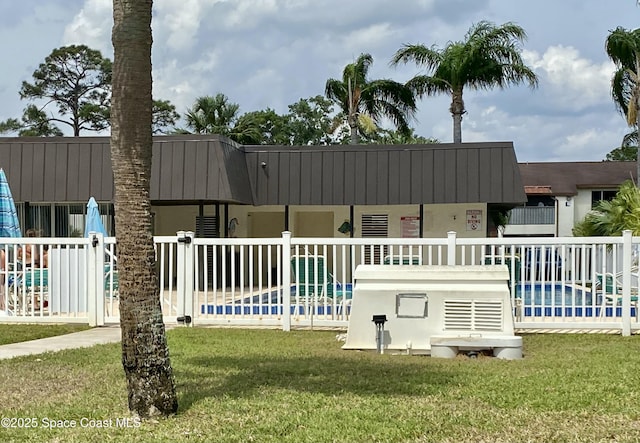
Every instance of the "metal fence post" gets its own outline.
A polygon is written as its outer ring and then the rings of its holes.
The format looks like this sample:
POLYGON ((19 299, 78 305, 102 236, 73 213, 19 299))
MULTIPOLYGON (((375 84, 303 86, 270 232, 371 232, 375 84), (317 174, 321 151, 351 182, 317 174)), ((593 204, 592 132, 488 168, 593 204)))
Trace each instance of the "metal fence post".
POLYGON ((291 246, 291 232, 285 230, 282 234, 283 243, 282 248, 283 248, 282 259, 282 276, 283 286, 282 293, 283 301, 282 324, 283 331, 290 331, 291 327, 291 246))
POLYGON ((456 231, 450 231, 446 233, 448 237, 447 242, 447 265, 456 265, 456 231))
MULTIPOLYGON (((624 230, 622 234, 623 238, 623 259, 622 292, 622 336, 631 336, 631 273, 631 268, 633 247, 632 242, 632 230, 624 230)), ((613 310, 615 311, 615 300, 613 310)))

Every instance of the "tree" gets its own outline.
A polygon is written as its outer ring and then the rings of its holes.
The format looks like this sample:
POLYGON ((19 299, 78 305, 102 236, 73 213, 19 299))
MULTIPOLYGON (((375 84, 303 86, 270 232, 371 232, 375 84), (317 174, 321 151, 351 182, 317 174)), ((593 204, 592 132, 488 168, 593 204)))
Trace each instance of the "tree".
MULTIPOLYGON (((17 132, 19 136, 62 136, 63 132, 55 123, 61 124, 70 128, 74 136, 79 136, 82 131, 102 131, 109 128, 111 91, 112 62, 107 58, 103 58, 100 52, 83 45, 72 45, 54 49, 51 53, 33 74, 33 83, 23 81, 20 93, 21 99, 32 100, 47 100, 40 107, 33 103, 27 105, 20 120, 12 118, 0 123, 0 133, 17 132), (57 108, 56 113, 46 112, 53 104, 57 108)), ((154 101, 153 111, 154 133, 166 132, 165 128, 173 126, 180 117, 171 103, 165 100, 154 101)))
POLYGON ((153 129, 152 130, 154 134, 168 133, 167 128, 175 126, 176 122, 180 119, 180 115, 176 111, 175 106, 166 100, 154 100, 152 108, 152 117, 153 121, 152 125, 153 129))
POLYGON ((593 210, 588 213, 583 220, 575 225, 573 231, 573 236, 620 236, 624 230, 631 230, 634 236, 640 235, 640 189, 631 181, 626 181, 621 185, 619 190, 615 197, 610 201, 606 200, 602 200, 597 203, 593 210))
POLYGON ((297 102, 288 106, 289 112, 283 115, 277 114, 274 110, 269 108, 259 111, 254 111, 244 114, 238 118, 232 132, 238 132, 237 128, 246 128, 242 135, 236 134, 237 141, 243 144, 290 145, 302 146, 309 145, 325 145, 333 142, 333 132, 336 126, 332 102, 321 95, 305 99, 301 99, 297 102))
POLYGON ((336 122, 332 101, 320 95, 305 99, 301 99, 297 102, 288 106, 289 112, 287 115, 288 123, 291 136, 290 144, 299 146, 304 145, 326 145, 332 143, 331 135, 336 128, 336 122))
POLYGON ((239 107, 237 103, 230 102, 228 97, 219 92, 216 96, 205 96, 197 98, 192 108, 188 110, 185 116, 188 128, 199 134, 217 134, 226 136, 239 143, 252 144, 256 140, 260 140, 261 136, 261 129, 254 118, 247 117, 240 119, 238 115, 239 107))
MULTIPOLYGON (((79 136, 82 130, 100 131, 108 128, 109 110, 109 100, 111 85, 111 61, 101 55, 100 51, 91 49, 84 45, 73 45, 54 49, 33 74, 33 83, 23 81, 20 93, 21 99, 34 100, 47 100, 42 108, 34 108, 43 111, 36 121, 45 115, 44 108, 53 103, 57 108, 57 116, 51 115, 46 118, 49 123, 55 122, 71 127, 74 136, 79 136)), ((30 111, 31 107, 27 107, 23 119, 27 127, 32 121, 30 111)))
POLYGON ((129 410, 142 417, 174 414, 178 406, 160 302, 151 223, 150 183, 152 150, 152 96, 151 55, 152 35, 151 30, 152 0, 113 0, 113 20, 112 41, 115 55, 113 67, 113 95, 111 107, 111 155, 114 174, 116 239, 118 248, 118 256, 122 342, 122 361, 127 381, 129 410))
POLYGON ((276 113, 273 109, 268 108, 264 110, 248 112, 239 117, 236 126, 240 128, 251 128, 251 130, 244 130, 240 134, 236 134, 237 142, 248 145, 290 145, 290 133, 287 118, 276 113))
POLYGON ((371 54, 362 53, 355 62, 345 66, 341 80, 335 79, 326 80, 325 95, 336 104, 345 115, 350 131, 350 139, 352 144, 357 144, 359 140, 359 121, 361 116, 367 116, 378 125, 383 118, 387 118, 401 131, 408 131, 408 120, 414 116, 416 109, 414 94, 408 87, 395 81, 386 79, 378 80, 368 80, 369 69, 373 62, 371 54))
POLYGON ((372 142, 378 144, 429 144, 440 143, 439 140, 432 138, 428 138, 415 134, 415 129, 410 127, 408 132, 403 132, 391 130, 379 130, 372 142))
POLYGON ((621 147, 613 149, 612 151, 607 154, 605 160, 608 161, 637 161, 638 147, 638 132, 639 131, 635 130, 630 133, 626 134, 623 139, 621 147))
POLYGON ((34 105, 29 105, 25 110, 21 121, 14 119, 9 119, 4 122, 0 122, 0 133, 11 132, 18 132, 19 136, 40 136, 44 137, 55 136, 63 136, 62 131, 49 120, 45 112, 39 109, 34 105))
POLYGON ((462 140, 461 129, 462 117, 466 112, 463 97, 463 91, 465 87, 478 90, 489 89, 496 87, 503 88, 507 86, 527 82, 533 88, 537 86, 537 78, 534 72, 524 64, 520 52, 520 44, 526 40, 526 33, 522 28, 510 22, 498 26, 486 21, 481 21, 470 28, 463 41, 450 42, 442 50, 435 47, 428 48, 423 45, 406 45, 395 53, 391 61, 392 65, 412 61, 426 68, 427 74, 414 76, 407 84, 418 97, 442 94, 447 94, 451 96, 450 112, 453 119, 453 142, 459 144, 462 140))
MULTIPOLYGON (((616 69, 612 78, 612 96, 617 108, 626 118, 627 124, 637 131, 640 124, 640 83, 638 77, 640 73, 640 29, 629 31, 619 26, 608 35, 605 45, 605 49, 610 59, 614 62, 616 69)), ((637 174, 640 174, 640 157, 636 153, 637 165, 637 174)))
POLYGON ((216 96, 205 96, 197 98, 192 108, 188 110, 185 116, 188 128, 199 134, 216 134, 228 136, 232 131, 232 129, 238 117, 239 105, 235 103, 230 102, 227 96, 219 92, 216 96))

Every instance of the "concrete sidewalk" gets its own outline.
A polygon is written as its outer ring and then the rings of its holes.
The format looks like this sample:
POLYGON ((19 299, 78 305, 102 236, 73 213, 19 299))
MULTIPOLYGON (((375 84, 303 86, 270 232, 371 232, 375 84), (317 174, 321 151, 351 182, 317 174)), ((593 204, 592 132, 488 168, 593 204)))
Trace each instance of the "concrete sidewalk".
POLYGON ((25 342, 8 344, 0 346, 0 359, 5 359, 48 352, 54 352, 66 349, 89 347, 99 344, 113 343, 121 341, 121 331, 119 326, 106 326, 104 327, 97 327, 84 331, 25 342))

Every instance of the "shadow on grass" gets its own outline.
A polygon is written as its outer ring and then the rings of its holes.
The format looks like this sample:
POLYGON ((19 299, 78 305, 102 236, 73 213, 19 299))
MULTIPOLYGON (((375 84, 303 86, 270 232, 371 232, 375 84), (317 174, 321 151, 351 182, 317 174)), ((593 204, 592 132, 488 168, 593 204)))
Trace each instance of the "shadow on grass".
POLYGON ((346 353, 344 358, 330 356, 318 357, 314 356, 273 358, 256 357, 198 357, 184 359, 181 365, 173 368, 178 382, 178 389, 181 393, 180 406, 182 410, 188 409, 201 399, 250 396, 265 389, 293 390, 298 392, 317 393, 329 396, 351 394, 362 396, 422 396, 435 394, 456 383, 456 369, 451 367, 441 368, 423 364, 428 357, 408 356, 367 356, 363 358, 349 358, 346 353))

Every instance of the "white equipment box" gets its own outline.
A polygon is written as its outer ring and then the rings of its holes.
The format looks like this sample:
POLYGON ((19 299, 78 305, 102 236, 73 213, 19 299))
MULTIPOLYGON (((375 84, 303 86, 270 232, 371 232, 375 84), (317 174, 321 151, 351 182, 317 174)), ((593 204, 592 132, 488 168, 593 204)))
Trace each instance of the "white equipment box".
POLYGON ((509 271, 506 265, 361 265, 356 268, 354 277, 355 283, 346 342, 342 349, 387 351, 397 353, 429 354, 433 357, 455 357, 459 351, 475 351, 490 350, 497 358, 510 359, 522 358, 522 338, 514 335, 513 311, 508 283, 509 271))

